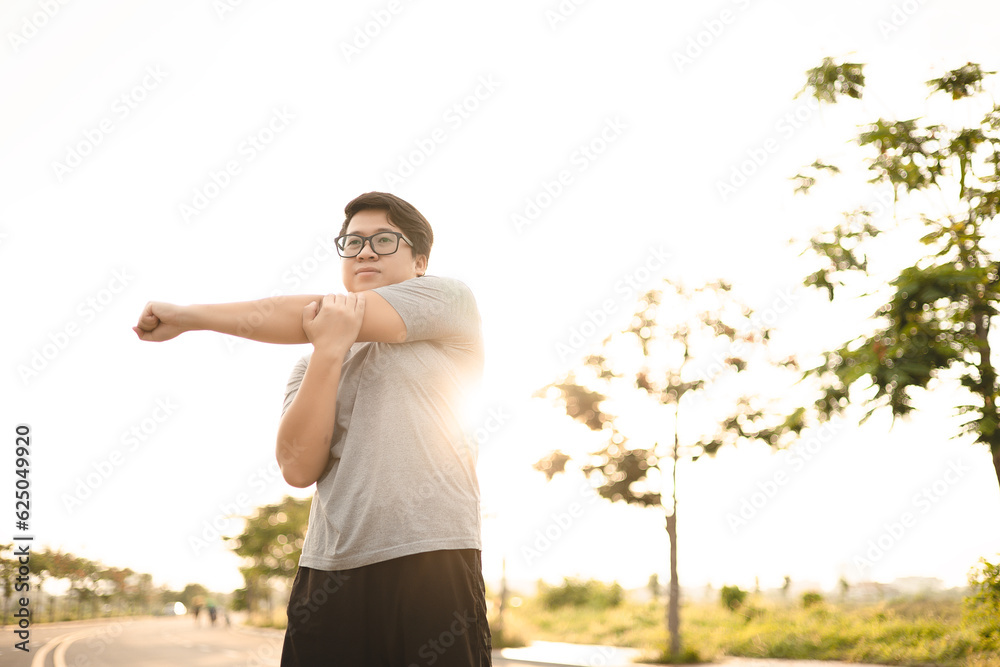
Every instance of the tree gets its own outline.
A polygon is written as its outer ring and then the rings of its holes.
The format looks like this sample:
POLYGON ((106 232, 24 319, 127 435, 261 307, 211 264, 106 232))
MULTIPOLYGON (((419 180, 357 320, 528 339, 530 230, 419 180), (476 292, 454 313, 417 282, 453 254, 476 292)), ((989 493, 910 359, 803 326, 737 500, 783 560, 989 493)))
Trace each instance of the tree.
POLYGON ((189 609, 193 608, 195 598, 204 598, 208 596, 210 592, 204 585, 197 583, 190 583, 177 595, 177 599, 189 609))
MULTIPOLYGON (((954 436, 967 437, 990 448, 997 479, 1000 484, 1000 440, 997 372, 991 344, 992 324, 1000 298, 996 223, 1000 198, 1000 105, 985 101, 983 83, 991 74, 972 62, 927 82, 932 94, 949 94, 956 117, 979 118, 965 127, 915 119, 895 120, 880 118, 864 125, 856 140, 872 179, 868 183, 892 185, 895 203, 892 222, 883 223, 865 209, 848 214, 845 221, 812 238, 806 252, 817 259, 821 266, 804 280, 806 285, 825 290, 830 300, 858 296, 848 276, 871 277, 871 261, 879 255, 877 246, 888 247, 883 235, 904 238, 915 227, 921 230, 921 244, 889 283, 884 303, 873 314, 874 331, 863 332, 838 348, 824 352, 820 363, 803 374, 818 381, 820 396, 811 407, 822 420, 843 413, 851 402, 860 402, 868 409, 862 421, 886 407, 894 419, 912 413, 914 397, 956 381, 967 391, 968 402, 954 407, 966 419, 954 436)), ((845 94, 860 100, 864 89, 863 65, 827 60, 810 73, 806 87, 820 103, 835 103, 845 94), (849 79, 853 82, 848 88, 836 83, 849 79)), ((843 174, 845 170, 818 160, 797 176, 797 192, 810 193, 820 173, 843 174)))
POLYGON ((231 539, 233 551, 247 562, 240 570, 247 585, 238 592, 239 600, 251 613, 256 611, 256 601, 268 595, 270 580, 274 578, 289 581, 294 577, 296 567, 299 560, 307 526, 310 500, 286 496, 280 503, 261 507, 246 519, 244 531, 231 539))
POLYGON ((978 568, 973 568, 968 577, 970 594, 965 598, 966 616, 979 626, 979 634, 985 639, 1000 640, 1000 563, 993 564, 982 557, 978 568))
POLYGON ((0 588, 3 592, 3 602, 2 611, 0 611, 0 625, 6 626, 10 600, 14 591, 14 584, 17 576, 18 562, 16 558, 7 558, 2 555, 13 550, 13 543, 0 544, 0 588))
POLYGON ((657 600, 661 594, 661 587, 657 572, 650 575, 647 585, 647 587, 653 600, 657 600))
MULTIPOLYGON (((723 281, 690 291, 677 282, 664 281, 664 290, 651 290, 643 296, 627 329, 603 341, 601 351, 586 358, 580 368, 538 393, 555 399, 567 415, 602 436, 603 446, 580 468, 586 476, 599 479, 598 494, 611 501, 664 509, 670 546, 670 580, 668 590, 667 626, 671 660, 680 658, 679 581, 677 571, 677 469, 681 457, 694 461, 705 454, 712 456, 722 447, 755 440, 779 447, 807 425, 799 412, 781 420, 782 410, 758 397, 753 387, 742 387, 735 379, 757 363, 772 368, 795 363, 767 360, 765 344, 772 331, 731 294, 731 286, 723 281), (635 398, 664 411, 663 421, 671 425, 664 447, 659 440, 633 447, 625 433, 630 427, 614 405, 622 405, 635 398), (664 505, 661 489, 667 487, 673 497, 664 505), (692 400, 702 398, 697 409, 687 410, 692 400), (716 412, 706 419, 706 411, 716 412)), ((571 456, 557 449, 534 465, 549 478, 564 470, 571 456)))

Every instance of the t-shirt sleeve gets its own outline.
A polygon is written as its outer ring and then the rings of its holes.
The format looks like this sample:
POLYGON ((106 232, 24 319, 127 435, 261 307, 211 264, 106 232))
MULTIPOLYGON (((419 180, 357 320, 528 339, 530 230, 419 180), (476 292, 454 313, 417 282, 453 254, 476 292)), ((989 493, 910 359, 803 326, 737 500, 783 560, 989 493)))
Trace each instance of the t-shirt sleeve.
POLYGON ((435 276, 422 276, 398 283, 377 288, 373 290, 385 299, 401 317, 406 327, 406 341, 433 340, 460 345, 475 345, 481 337, 481 324, 479 312, 472 292, 463 282, 454 279, 435 276))
POLYGON ((309 354, 298 361, 291 373, 286 388, 282 411, 282 417, 291 404, 302 382, 308 364, 309 354))

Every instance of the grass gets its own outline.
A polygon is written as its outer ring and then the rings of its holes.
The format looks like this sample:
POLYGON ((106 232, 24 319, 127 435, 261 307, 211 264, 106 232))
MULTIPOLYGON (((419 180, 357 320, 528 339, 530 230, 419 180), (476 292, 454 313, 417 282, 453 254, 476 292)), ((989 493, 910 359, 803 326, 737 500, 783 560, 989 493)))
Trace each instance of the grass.
MULTIPOLYGON (((851 605, 823 602, 806 609, 751 599, 742 611, 734 613, 718 604, 687 604, 681 611, 682 646, 709 661, 731 656, 849 661, 902 665, 929 665, 981 667, 1000 667, 1000 642, 982 637, 979 628, 963 617, 961 600, 898 600, 862 605, 851 605)), ((654 661, 662 658, 666 647, 665 612, 663 603, 627 603, 603 610, 583 607, 566 607, 554 610, 545 609, 536 599, 526 599, 520 607, 510 609, 505 628, 508 641, 513 638, 622 646, 643 649, 654 661)))

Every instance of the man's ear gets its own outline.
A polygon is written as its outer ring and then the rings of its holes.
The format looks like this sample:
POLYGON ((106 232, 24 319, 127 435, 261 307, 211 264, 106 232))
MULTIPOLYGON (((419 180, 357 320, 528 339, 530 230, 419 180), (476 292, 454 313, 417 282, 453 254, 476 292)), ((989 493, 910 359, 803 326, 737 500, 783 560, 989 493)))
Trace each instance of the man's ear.
POLYGON ((418 277, 425 275, 428 262, 427 256, 422 254, 416 256, 415 261, 415 267, 418 277))

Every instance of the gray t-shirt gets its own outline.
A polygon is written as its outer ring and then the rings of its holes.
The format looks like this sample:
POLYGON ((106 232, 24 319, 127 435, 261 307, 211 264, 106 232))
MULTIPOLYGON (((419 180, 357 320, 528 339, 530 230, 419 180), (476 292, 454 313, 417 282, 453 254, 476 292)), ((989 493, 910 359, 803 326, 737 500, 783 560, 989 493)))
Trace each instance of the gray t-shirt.
MULTIPOLYGON (((470 289, 458 280, 434 276, 425 276, 374 289, 400 314, 407 331, 405 343, 355 343, 344 362, 338 390, 330 467, 317 482, 299 566, 329 570, 354 568, 402 556, 441 549, 481 548, 481 527, 475 443, 463 423, 463 406, 470 389, 480 381, 483 367, 483 347, 479 312, 470 289)), ((288 409, 299 387, 309 360, 309 354, 295 366, 287 386, 283 412, 288 409)))

